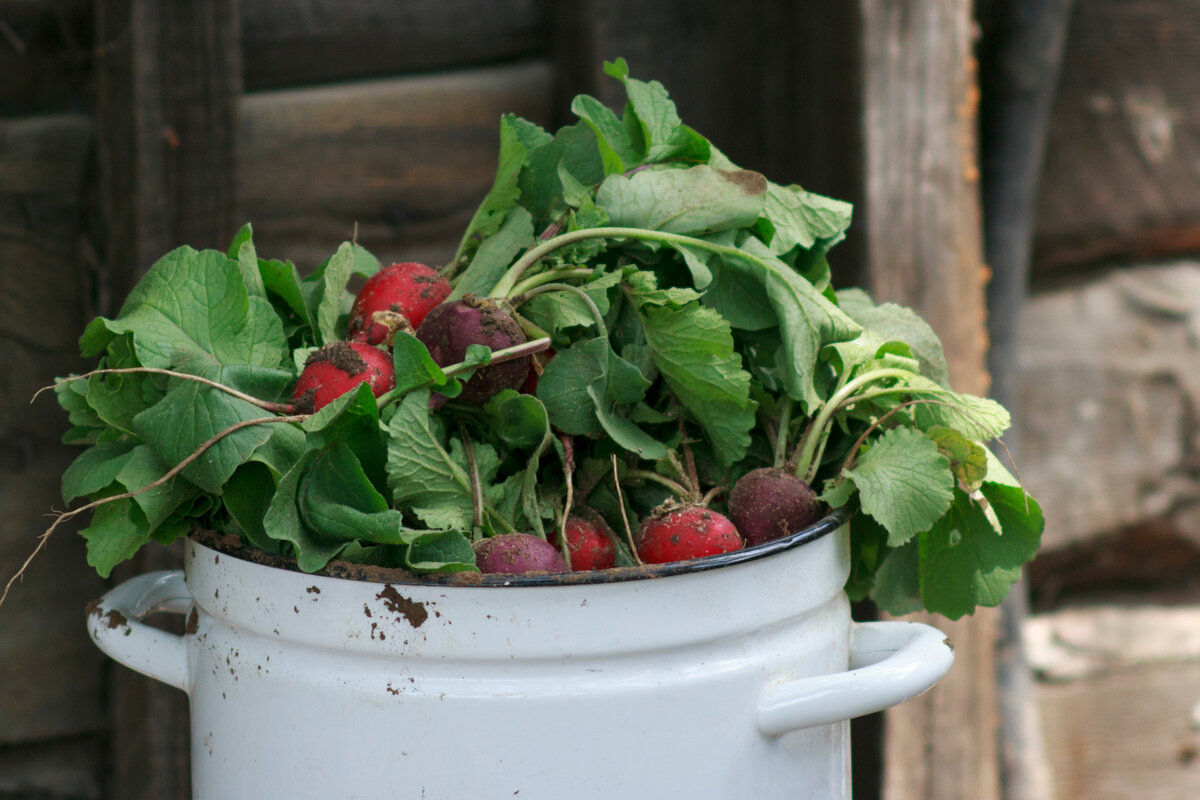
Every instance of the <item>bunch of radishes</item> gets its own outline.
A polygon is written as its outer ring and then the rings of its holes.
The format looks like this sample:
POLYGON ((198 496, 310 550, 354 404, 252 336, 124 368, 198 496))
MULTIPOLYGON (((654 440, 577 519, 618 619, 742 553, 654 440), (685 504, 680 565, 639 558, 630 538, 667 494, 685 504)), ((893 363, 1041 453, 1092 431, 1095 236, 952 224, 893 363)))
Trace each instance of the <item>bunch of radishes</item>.
MULTIPOLYGON (((347 340, 328 343, 310 354, 292 392, 293 409, 311 414, 365 382, 380 399, 396 386, 391 348, 397 332, 414 334, 441 368, 463 362, 471 345, 481 345, 496 353, 529 341, 508 302, 468 295, 449 301, 454 287, 437 269, 415 262, 399 262, 386 267, 367 279, 355 297, 347 325, 347 340)), ((728 516, 709 507, 709 500, 725 487, 703 496, 692 468, 692 486, 655 508, 631 533, 633 554, 640 563, 667 563, 723 553, 766 542, 806 528, 820 518, 824 508, 806 482, 782 468, 758 468, 742 476, 728 494, 728 516)), ((603 517, 586 505, 575 508, 544 539, 531 533, 502 533, 475 540, 476 561, 481 572, 515 574, 605 569, 616 566, 618 549, 624 544, 603 517)), ((478 368, 453 402, 477 407, 505 389, 534 393, 537 383, 531 354, 478 368)), ((433 394, 430 405, 436 409, 446 402, 445 396, 433 394)))
POLYGON ((73 425, 67 438, 89 447, 63 475, 64 501, 86 496, 92 502, 58 515, 38 546, 61 521, 91 510, 87 557, 103 576, 149 541, 168 543, 196 525, 234 533, 313 572, 336 558, 424 572, 467 570, 516 574, 598 569, 693 559, 755 546, 808 528, 832 508, 850 524, 850 597, 871 597, 893 614, 925 607, 954 617, 997 602, 1036 550, 1044 521, 1040 509, 987 446, 1009 427, 1009 413, 991 400, 952 392, 943 348, 929 325, 912 312, 853 289, 834 290, 827 254, 850 226, 851 206, 739 167, 681 119, 662 84, 634 79, 621 59, 604 68, 627 89, 621 112, 583 95, 571 105, 579 121, 553 132, 509 114, 501 119, 497 173, 447 264, 437 268, 407 261, 386 266, 353 241, 303 277, 293 263, 259 258, 247 224, 226 252, 177 248, 153 265, 114 318, 95 318, 80 339, 81 355, 102 360, 97 370, 59 380, 54 388, 73 425))

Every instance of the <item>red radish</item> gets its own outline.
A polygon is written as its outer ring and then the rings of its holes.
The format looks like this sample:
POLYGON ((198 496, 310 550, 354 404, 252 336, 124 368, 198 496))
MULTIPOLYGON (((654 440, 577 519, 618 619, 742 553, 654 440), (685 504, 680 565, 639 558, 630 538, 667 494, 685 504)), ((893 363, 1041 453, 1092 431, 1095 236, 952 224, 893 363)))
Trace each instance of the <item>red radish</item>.
POLYGON ((374 319, 374 312, 387 311, 399 313, 415 328, 433 308, 443 302, 453 289, 448 282, 436 269, 416 262, 399 262, 385 267, 367 280, 357 294, 351 310, 347 339, 371 344, 380 344, 386 342, 389 331, 387 326, 374 319))
POLYGON ((759 468, 748 473, 735 484, 728 499, 729 515, 749 546, 777 539, 808 527, 822 517, 822 506, 814 491, 803 480, 786 470, 778 468, 759 468))
MULTIPOLYGON (((527 337, 510 313, 490 299, 467 295, 460 300, 443 303, 432 310, 417 328, 416 335, 427 347, 432 358, 441 367, 464 361, 468 347, 473 344, 486 345, 494 351, 526 343, 527 337)), ((505 388, 518 389, 529 373, 530 357, 523 357, 481 368, 466 382, 457 400, 469 404, 480 405, 505 388)))
POLYGON ((483 539, 474 544, 477 565, 481 572, 487 574, 526 574, 534 572, 567 572, 568 568, 558 549, 545 540, 535 535, 522 533, 500 534, 483 539))
MULTIPOLYGON (((590 508, 582 507, 572 511, 566 523, 566 537, 569 556, 569 565, 572 571, 582 571, 611 568, 615 565, 616 559, 615 534, 600 515, 590 508)), ((554 529, 548 536, 550 543, 556 547, 560 546, 558 530, 554 529)))
POLYGON ((738 531, 728 517, 702 506, 684 505, 654 514, 645 520, 639 528, 636 544, 639 558, 646 563, 665 563, 695 558, 738 550, 744 546, 738 531))
POLYGON ((302 413, 315 412, 346 392, 363 383, 368 383, 376 398, 395 387, 393 360, 389 354, 377 347, 358 342, 346 342, 336 341, 319 348, 310 355, 292 393, 292 399, 296 410, 302 413))

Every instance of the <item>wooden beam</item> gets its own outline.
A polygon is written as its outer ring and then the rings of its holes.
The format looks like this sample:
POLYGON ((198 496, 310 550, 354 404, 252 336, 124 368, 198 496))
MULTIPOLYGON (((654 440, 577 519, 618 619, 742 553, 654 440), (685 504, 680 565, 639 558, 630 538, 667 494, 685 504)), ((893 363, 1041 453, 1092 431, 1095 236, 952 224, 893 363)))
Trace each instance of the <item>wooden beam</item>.
MULTIPOLYGON (((104 256, 109 278, 109 296, 118 303, 154 260, 183 241, 198 247, 225 246, 237 228, 233 167, 237 110, 243 86, 238 0, 196 0, 163 4, 154 0, 102 0, 96 5, 97 39, 104 44, 97 74, 97 109, 102 200, 108 241, 104 256)), ((124 669, 114 669, 109 687, 113 722, 111 796, 136 800, 182 800, 190 796, 188 718, 185 694, 124 669)), ((114 577, 179 566, 178 550, 148 548, 114 577)), ((112 315, 116 307, 101 309, 112 315)))
MULTIPOLYGON (((877 300, 908 304, 928 320, 944 341, 952 382, 957 390, 980 394, 987 392, 984 290, 985 282, 975 128, 978 94, 972 48, 971 4, 960 0, 861 0, 866 187, 866 268, 868 283, 877 300)), ((994 609, 982 609, 973 616, 954 622, 928 615, 913 615, 946 631, 956 648, 956 663, 946 678, 928 694, 889 711, 885 717, 884 796, 887 800, 995 800, 999 797, 998 718, 994 653, 998 614, 994 609)))
POLYGON ((545 125, 550 115, 554 76, 548 61, 532 60, 477 69, 246 94, 242 101, 237 139, 237 174, 234 183, 241 212, 253 225, 258 251, 266 257, 291 259, 302 269, 311 269, 357 232, 357 241, 381 259, 442 263, 451 257, 472 214, 492 184, 496 169, 501 115, 511 112, 545 125))
MULTIPOLYGON (((544 0, 406 0, 305 0, 283 3, 272 0, 241 0, 245 84, 248 91, 434 71, 507 62, 544 54, 548 48, 549 10, 544 0)), ((574 3, 565 5, 577 15, 574 3)))

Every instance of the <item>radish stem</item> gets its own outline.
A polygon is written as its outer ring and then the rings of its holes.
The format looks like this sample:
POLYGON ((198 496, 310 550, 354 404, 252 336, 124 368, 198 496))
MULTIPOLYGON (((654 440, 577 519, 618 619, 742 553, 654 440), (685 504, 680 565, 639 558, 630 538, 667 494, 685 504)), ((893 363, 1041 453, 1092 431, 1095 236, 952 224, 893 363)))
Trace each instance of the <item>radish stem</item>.
POLYGON ((172 479, 222 439, 244 428, 262 424, 302 422, 310 418, 309 413, 284 416, 276 416, 243 420, 228 427, 213 436, 200 445, 190 454, 156 480, 137 489, 99 499, 72 510, 59 513, 49 527, 40 535, 36 546, 17 571, 9 580, 0 596, 0 606, 2 606, 13 584, 23 577, 25 571, 45 545, 51 535, 60 524, 82 513, 112 502, 130 498, 163 485, 172 479))
POLYGON ((159 374, 199 383, 217 389, 265 410, 277 413, 290 414, 296 410, 291 404, 276 403, 262 400, 212 380, 195 375, 167 369, 147 367, 130 367, 128 368, 104 368, 77 375, 60 378, 55 385, 40 388, 31 399, 31 403, 44 392, 58 385, 85 379, 99 375, 140 374, 159 374))
POLYGON ((781 404, 779 420, 775 428, 773 467, 780 468, 785 464, 788 436, 793 408, 793 401, 790 396, 785 395, 781 404))
POLYGON ((672 493, 681 498, 690 498, 694 496, 693 492, 679 483, 655 472, 634 468, 626 469, 626 477, 637 478, 657 483, 669 489, 672 493))
POLYGON ((795 475, 810 483, 815 474, 818 445, 822 448, 827 437, 826 430, 836 412, 845 405, 857 399, 853 396, 859 389, 876 381, 894 378, 901 379, 912 377, 912 372, 894 368, 870 371, 848 382, 830 397, 815 416, 801 443, 795 466, 795 475))
POLYGON ((614 487, 619 507, 628 544, 630 548, 632 555, 639 565, 644 564, 638 553, 625 505, 619 477, 618 462, 616 454, 612 454, 611 458, 614 487))
POLYGON ((562 283, 547 283, 520 294, 514 294, 511 299, 514 305, 517 306, 540 294, 558 291, 566 291, 574 294, 582 300, 588 308, 592 315, 597 328, 601 336, 607 336, 607 331, 603 316, 595 302, 586 292, 574 285, 562 283))
POLYGON ((493 298, 503 298, 512 295, 514 288, 526 270, 555 250, 580 241, 599 238, 628 239, 683 245, 757 264, 770 272, 776 272, 775 268, 760 258, 731 246, 723 245, 686 235, 628 227, 600 227, 577 230, 558 235, 528 250, 504 275, 488 295, 493 298))
POLYGON ((588 277, 595 273, 592 268, 562 268, 564 269, 550 270, 532 276, 514 286, 511 292, 511 297, 516 297, 532 289, 544 284, 558 281, 569 278, 580 277, 588 277))

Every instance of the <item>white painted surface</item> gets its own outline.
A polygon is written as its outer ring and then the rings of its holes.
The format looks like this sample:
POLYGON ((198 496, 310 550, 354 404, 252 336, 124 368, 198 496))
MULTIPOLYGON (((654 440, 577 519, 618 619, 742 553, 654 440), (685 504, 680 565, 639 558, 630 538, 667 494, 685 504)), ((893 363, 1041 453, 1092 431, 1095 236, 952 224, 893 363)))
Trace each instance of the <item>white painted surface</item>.
POLYGON ((309 575, 251 564, 188 541, 186 572, 144 575, 112 590, 89 617, 89 629, 100 648, 125 665, 188 691, 192 712, 192 766, 195 800, 254 798, 574 798, 850 798, 849 718, 899 703, 937 683, 952 661, 951 649, 937 630, 910 622, 852 624, 842 586, 848 570, 845 528, 835 534, 766 558, 703 572, 615 583, 533 587, 475 587, 370 583, 309 575), (155 607, 189 615, 188 635, 176 638, 136 621, 155 607))

